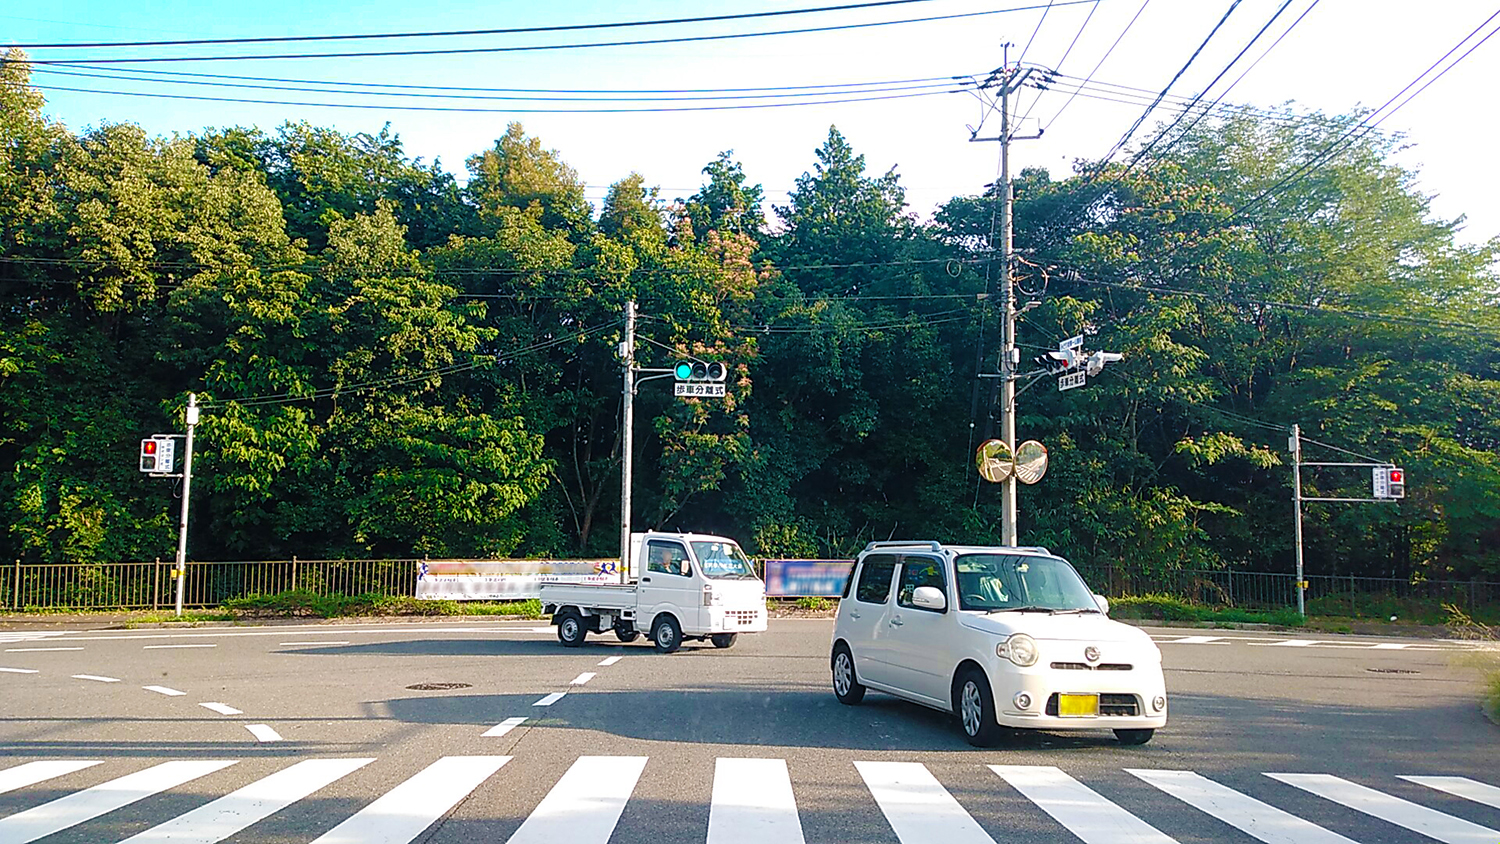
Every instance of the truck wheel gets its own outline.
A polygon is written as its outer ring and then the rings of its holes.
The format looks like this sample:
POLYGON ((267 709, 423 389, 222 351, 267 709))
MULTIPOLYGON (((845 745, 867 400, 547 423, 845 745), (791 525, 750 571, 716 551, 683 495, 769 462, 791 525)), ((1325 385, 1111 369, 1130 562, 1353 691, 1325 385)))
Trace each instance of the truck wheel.
POLYGON ((960 724, 970 744, 979 747, 992 747, 999 741, 1002 731, 997 721, 991 688, 986 676, 978 669, 971 669, 962 676, 957 687, 955 697, 955 712, 959 717, 960 724))
POLYGON ((655 621, 652 631, 652 639, 657 651, 661 653, 673 653, 681 647, 682 637, 680 626, 676 620, 669 615, 662 615, 655 621))
POLYGON ((711 639, 713 646, 720 649, 726 649, 732 647, 735 643, 737 639, 737 634, 733 633, 712 634, 711 639))
POLYGON ((559 642, 566 647, 580 647, 584 642, 587 634, 587 630, 580 615, 576 611, 568 610, 557 616, 556 622, 559 642))
POLYGON ((1148 728, 1142 729, 1116 729, 1114 732, 1119 742, 1124 745, 1142 745, 1150 741, 1154 734, 1154 729, 1148 728))
POLYGON ((834 652, 831 661, 834 691, 839 702, 851 706, 861 704, 867 688, 858 682, 851 653, 846 645, 839 643, 834 652))
POLYGON ((640 633, 632 628, 616 628, 615 632, 619 641, 623 643, 629 643, 634 641, 639 638, 640 633))

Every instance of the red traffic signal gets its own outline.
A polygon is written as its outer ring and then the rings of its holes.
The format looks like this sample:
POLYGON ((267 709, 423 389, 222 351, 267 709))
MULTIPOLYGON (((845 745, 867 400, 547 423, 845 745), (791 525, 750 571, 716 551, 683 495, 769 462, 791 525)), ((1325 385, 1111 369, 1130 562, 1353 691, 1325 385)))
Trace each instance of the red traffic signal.
POLYGON ((1404 483, 1404 472, 1400 469, 1391 469, 1388 473, 1388 479, 1391 484, 1400 484, 1404 483))
POLYGON ((155 455, 157 452, 157 442, 153 439, 147 439, 142 441, 141 446, 141 451, 142 455, 155 455))
POLYGON ((1390 498, 1404 498, 1404 470, 1397 467, 1392 467, 1387 470, 1387 496, 1390 498))

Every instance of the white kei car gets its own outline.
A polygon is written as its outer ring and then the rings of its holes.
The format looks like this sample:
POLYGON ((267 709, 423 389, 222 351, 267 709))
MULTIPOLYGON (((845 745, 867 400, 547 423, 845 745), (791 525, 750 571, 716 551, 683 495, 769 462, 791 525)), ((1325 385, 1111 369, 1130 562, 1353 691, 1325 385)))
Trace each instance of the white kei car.
POLYGON ((1144 744, 1166 723, 1167 705, 1160 650, 1144 631, 1106 618, 1108 601, 1092 593, 1069 563, 1042 548, 955 546, 926 542, 872 542, 860 553, 840 601, 832 643, 831 664, 834 691, 840 702, 856 706, 870 688, 956 715, 971 745, 994 745, 1006 728, 1058 730, 1111 729, 1122 744, 1144 744))

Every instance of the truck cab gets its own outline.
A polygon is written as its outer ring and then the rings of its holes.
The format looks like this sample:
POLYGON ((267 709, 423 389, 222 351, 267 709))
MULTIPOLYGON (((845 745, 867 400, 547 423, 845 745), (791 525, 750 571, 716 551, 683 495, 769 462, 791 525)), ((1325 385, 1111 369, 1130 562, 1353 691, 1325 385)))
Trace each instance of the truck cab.
POLYGON ((582 644, 588 633, 614 632, 621 642, 632 642, 643 632, 650 634, 653 645, 661 652, 675 652, 685 640, 709 640, 718 648, 731 648, 740 633, 765 631, 767 622, 764 586, 747 557, 733 540, 711 534, 648 532, 632 534, 630 564, 621 584, 545 584, 540 591, 545 612, 550 612, 561 643, 572 648, 582 644))

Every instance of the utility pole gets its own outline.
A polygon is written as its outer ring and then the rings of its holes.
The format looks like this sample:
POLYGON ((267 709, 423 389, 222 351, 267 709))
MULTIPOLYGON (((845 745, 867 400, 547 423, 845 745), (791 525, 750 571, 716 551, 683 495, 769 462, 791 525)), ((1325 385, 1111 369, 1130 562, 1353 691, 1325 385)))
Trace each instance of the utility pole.
POLYGON ((633 300, 625 303, 624 316, 624 335, 619 348, 623 372, 622 456, 620 583, 627 583, 629 575, 631 544, 631 508, 633 433, 633 399, 635 391, 634 368, 634 338, 636 314, 636 306, 633 300))
POLYGON ((1304 557, 1302 519, 1302 502, 1300 432, 1300 425, 1295 423, 1291 426, 1290 447, 1292 459, 1295 518, 1295 568, 1297 592, 1297 605, 1299 615, 1305 616, 1305 602, 1304 557))
MULTIPOLYGON (((1010 173, 1009 148, 1012 140, 1033 138, 1041 135, 1018 138, 1013 136, 1010 123, 1009 97, 1031 73, 1031 69, 1014 70, 1008 66, 1008 44, 1002 73, 999 97, 1002 128, 998 137, 980 139, 971 134, 970 142, 997 141, 1001 144, 1001 173, 998 188, 1000 198, 1001 280, 1002 340, 999 366, 1001 438, 1013 455, 1016 447, 1015 416, 1016 379, 1020 361, 1016 346, 1016 322, 1017 314, 1013 266, 1013 193, 1010 173)), ((1002 545, 1013 546, 1018 544, 1018 480, 1013 472, 1002 484, 1002 545)))
POLYGON ((183 612, 184 593, 186 574, 186 559, 192 466, 195 427, 199 420, 200 411, 196 401, 196 393, 190 393, 185 415, 186 431, 183 470, 183 482, 176 564, 177 581, 175 599, 175 614, 180 617, 183 612))

